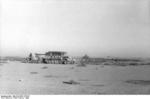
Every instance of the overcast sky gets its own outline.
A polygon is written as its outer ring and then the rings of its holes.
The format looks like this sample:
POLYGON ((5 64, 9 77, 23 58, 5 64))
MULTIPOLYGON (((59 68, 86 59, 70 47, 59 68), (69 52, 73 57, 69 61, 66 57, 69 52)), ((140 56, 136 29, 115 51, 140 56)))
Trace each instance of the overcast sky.
POLYGON ((67 51, 69 55, 81 56, 82 55, 87 54, 90 56, 108 56, 131 57, 150 57, 150 0, 1 0, 2 7, 0 15, 1 19, 1 23, 0 28, 1 28, 0 39, 0 54, 3 55, 27 56, 29 52, 34 52, 44 53, 51 50, 67 51))

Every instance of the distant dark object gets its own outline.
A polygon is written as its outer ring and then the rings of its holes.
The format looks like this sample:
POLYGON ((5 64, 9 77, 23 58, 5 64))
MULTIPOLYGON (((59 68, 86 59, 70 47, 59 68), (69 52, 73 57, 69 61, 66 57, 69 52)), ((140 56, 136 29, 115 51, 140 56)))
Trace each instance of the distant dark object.
POLYGON ((68 84, 70 84, 75 85, 80 84, 80 83, 73 80, 69 80, 71 81, 63 81, 63 83, 68 84))
POLYGON ((33 56, 31 52, 29 55, 29 60, 30 62, 33 58, 33 56))
POLYGON ((22 80, 19 80, 20 83, 22 80))
POLYGON ((42 58, 42 63, 45 63, 46 65, 47 62, 45 58, 42 58))
POLYGON ((125 82, 128 83, 133 84, 144 85, 150 85, 150 80, 129 80, 125 82))
POLYGON ((38 74, 38 72, 30 72, 30 74, 38 74))
POLYGON ((90 59, 88 55, 85 54, 79 61, 77 65, 77 66, 82 67, 86 67, 86 64, 88 64, 90 59))
POLYGON ((88 60, 90 57, 86 54, 81 58, 84 59, 88 60))
POLYGON ((43 67, 42 68, 42 69, 46 69, 49 68, 45 66, 43 67))
POLYGON ((88 62, 89 64, 90 58, 87 54, 86 54, 81 58, 81 62, 82 61, 87 64, 88 62))

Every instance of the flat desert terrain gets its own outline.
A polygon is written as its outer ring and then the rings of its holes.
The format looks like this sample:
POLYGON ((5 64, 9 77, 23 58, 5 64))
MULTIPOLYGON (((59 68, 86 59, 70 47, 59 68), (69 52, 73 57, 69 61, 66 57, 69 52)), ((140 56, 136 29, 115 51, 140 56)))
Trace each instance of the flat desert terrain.
POLYGON ((150 66, 148 65, 136 66, 126 66, 122 67, 122 66, 93 65, 87 65, 84 67, 77 66, 77 64, 69 64, 65 65, 55 64, 39 64, 25 63, 17 62, 13 61, 15 62, 1 63, 0 66, 0 94, 32 94, 36 95, 38 94, 42 95, 61 94, 150 94, 150 66))

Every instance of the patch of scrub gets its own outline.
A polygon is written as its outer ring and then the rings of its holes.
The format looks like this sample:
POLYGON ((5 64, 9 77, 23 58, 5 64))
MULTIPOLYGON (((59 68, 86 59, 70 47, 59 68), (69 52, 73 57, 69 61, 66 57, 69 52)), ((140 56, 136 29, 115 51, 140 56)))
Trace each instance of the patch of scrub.
POLYGON ((38 74, 38 72, 30 72, 30 74, 38 74))
POLYGON ((134 84, 141 85, 150 85, 150 80, 127 80, 126 83, 134 84))
POLYGON ((24 80, 20 79, 17 81, 21 82, 24 80))
POLYGON ((47 68, 49 67, 45 66, 40 69, 49 69, 47 68))
POLYGON ((70 81, 63 81, 64 84, 69 84, 74 85, 81 84, 79 82, 72 80, 68 80, 70 81))

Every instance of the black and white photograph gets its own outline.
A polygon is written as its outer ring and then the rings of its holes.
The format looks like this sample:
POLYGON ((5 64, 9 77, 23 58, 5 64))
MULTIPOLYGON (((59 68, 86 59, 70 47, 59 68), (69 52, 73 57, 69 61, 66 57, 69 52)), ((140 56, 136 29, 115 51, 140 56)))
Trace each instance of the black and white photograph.
POLYGON ((0 3, 0 95, 8 94, 17 95, 149 95, 150 93, 150 0, 1 0, 0 3))

